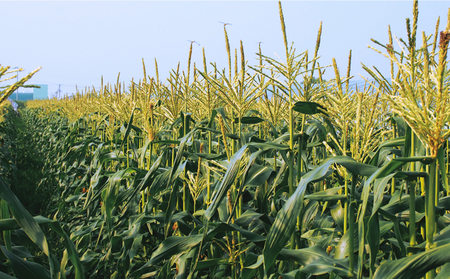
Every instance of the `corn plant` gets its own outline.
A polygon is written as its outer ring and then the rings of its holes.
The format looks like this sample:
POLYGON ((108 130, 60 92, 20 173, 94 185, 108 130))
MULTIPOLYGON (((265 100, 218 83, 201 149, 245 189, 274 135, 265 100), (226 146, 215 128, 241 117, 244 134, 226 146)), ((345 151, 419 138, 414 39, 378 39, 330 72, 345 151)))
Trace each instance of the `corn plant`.
MULTIPOLYGON (((249 65, 242 40, 233 54, 225 24, 224 30, 228 67, 220 70, 215 63, 207 64, 205 49, 202 68, 191 64, 192 44, 189 49, 187 70, 173 69, 166 80, 161 80, 155 59, 156 77, 148 76, 143 62, 143 78, 129 83, 101 84, 100 90, 86 88, 71 98, 29 102, 21 113, 28 124, 40 127, 38 144, 45 161, 39 187, 55 187, 54 194, 43 217, 31 217, 8 190, 8 180, 1 181, 3 249, 5 268, 0 269, 5 274, 25 277, 16 264, 24 262, 39 271, 42 277, 89 278, 408 278, 444 278, 449 271, 448 239, 449 229, 446 210, 450 210, 446 173, 448 148, 448 114, 445 108, 448 97, 447 56, 449 26, 440 38, 424 35, 422 47, 416 48, 418 4, 413 2, 413 28, 408 27, 408 43, 402 42, 394 51, 392 35, 388 44, 376 43, 385 49, 391 65, 390 81, 375 68, 365 67, 374 81, 367 81, 363 87, 350 87, 351 51, 346 76, 342 78, 335 60, 331 61, 336 78, 327 81, 323 79, 326 68, 319 65, 318 53, 322 31, 320 24, 312 60, 306 51, 300 54, 288 42, 282 6, 278 5, 285 52, 285 62, 265 55, 260 46, 257 65, 249 65), (41 264, 39 268, 16 247, 20 227, 39 248, 41 264), (35 222, 50 231, 40 230, 35 222)), ((13 167, 7 163, 0 171, 11 177, 13 167)), ((10 157, 8 149, 2 148, 2 158, 10 157)), ((4 137, 4 144, 15 142, 4 137)))

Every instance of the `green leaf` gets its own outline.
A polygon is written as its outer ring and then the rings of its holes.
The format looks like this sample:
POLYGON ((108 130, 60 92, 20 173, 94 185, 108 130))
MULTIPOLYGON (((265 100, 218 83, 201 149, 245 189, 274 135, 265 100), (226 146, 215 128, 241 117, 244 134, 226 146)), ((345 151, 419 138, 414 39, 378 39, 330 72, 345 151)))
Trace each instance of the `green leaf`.
MULTIPOLYGON (((403 146, 405 143, 405 137, 403 136, 404 137, 400 137, 393 139, 384 141, 384 142, 380 144, 377 150, 373 156, 372 157, 369 164, 373 165, 374 166, 378 166, 379 162, 380 153, 383 148, 388 147, 392 147, 403 146)), ((406 154, 404 155, 408 155, 410 154, 406 154)))
POLYGON ((436 279, 447 279, 447 278, 450 273, 450 263, 446 263, 441 269, 439 273, 435 278, 436 279))
POLYGON ((418 279, 424 276, 429 271, 449 262, 450 262, 450 253, 448 252, 450 248, 450 243, 424 252, 413 255, 397 260, 390 260, 382 263, 375 273, 373 279, 418 279))
POLYGON ((260 165, 255 163, 250 168, 246 176, 245 175, 244 187, 256 187, 262 185, 269 177, 272 174, 273 170, 271 167, 265 166, 260 165))
POLYGON ((9 275, 0 271, 0 278, 3 279, 16 279, 18 278, 9 275))
POLYGON ((84 272, 76 247, 67 234, 61 227, 59 223, 60 222, 53 221, 55 222, 50 223, 50 227, 61 237, 64 239, 64 245, 66 249, 67 254, 75 269, 75 278, 78 279, 85 279, 84 272))
POLYGON ((139 108, 134 108, 132 111, 130 118, 127 125, 127 128, 123 136, 123 139, 120 147, 119 150, 122 150, 125 143, 127 142, 128 136, 130 133, 132 126, 134 116, 134 112, 137 110, 141 111, 141 109, 139 108))
POLYGON ((48 256, 51 269, 51 271, 55 273, 59 273, 59 265, 53 255, 48 245, 47 240, 43 232, 40 227, 27 210, 23 206, 17 198, 6 184, 2 177, 0 177, 0 196, 3 200, 7 202, 10 210, 14 218, 20 226, 34 243, 48 256))
POLYGON ((78 201, 81 199, 79 198, 85 195, 84 193, 80 194, 74 195, 69 195, 65 200, 65 202, 69 202, 78 201))
MULTIPOLYGON (((10 214, 9 210, 8 205, 5 200, 1 200, 0 202, 1 210, 1 218, 2 220, 6 219, 10 219, 10 214)), ((11 231, 7 230, 3 232, 3 236, 5 244, 6 248, 11 251, 12 247, 11 235, 11 231)))
POLYGON ((335 222, 336 222, 341 229, 343 228, 344 220, 344 209, 341 204, 341 202, 334 207, 330 209, 330 213, 335 222))
POLYGON ((252 146, 264 151, 273 150, 283 151, 284 150, 289 150, 289 146, 287 145, 277 143, 273 142, 266 142, 262 143, 256 142, 252 142, 247 144, 248 146, 252 146))
POLYGON ((26 261, 10 252, 2 246, 1 249, 5 255, 9 259, 12 268, 15 274, 19 278, 29 278, 44 279, 48 279, 52 278, 49 271, 42 266, 34 262, 26 261))
MULTIPOLYGON (((7 218, 9 219, 1 219, 0 222, 0 229, 1 231, 12 230, 20 228, 20 226, 17 221, 18 220, 11 218, 7 218)), ((33 218, 36 223, 39 224, 46 224, 55 222, 57 221, 51 220, 42 216, 34 216, 33 218)))
POLYGON ((208 128, 212 128, 212 126, 214 122, 215 116, 217 115, 217 111, 216 110, 212 110, 211 114, 210 119, 207 126, 208 128))
POLYGON ((231 265, 231 264, 228 259, 220 258, 213 258, 215 259, 211 259, 200 261, 199 261, 197 265, 196 270, 200 270, 218 266, 221 265, 231 265))
POLYGON ((376 213, 378 209, 381 205, 387 184, 390 182, 395 173, 393 173, 389 175, 380 179, 375 180, 374 186, 373 189, 373 199, 374 197, 372 211, 372 216, 376 213))
POLYGON ((325 113, 326 109, 321 105, 317 103, 313 102, 309 102, 299 101, 301 102, 296 102, 293 107, 293 110, 301 113, 310 115, 320 113, 325 113))
POLYGON ((166 260, 173 256, 178 254, 187 252, 200 243, 203 237, 200 233, 196 235, 188 236, 171 236, 166 239, 161 243, 156 251, 152 255, 151 259, 144 265, 131 275, 131 277, 138 278, 137 274, 143 274, 147 268, 160 263, 161 261, 166 260))
POLYGON ((220 204, 220 203, 227 194, 228 191, 234 182, 237 176, 242 158, 245 154, 248 145, 245 145, 237 151, 232 157, 228 166, 228 168, 219 186, 218 190, 214 196, 210 205, 207 209, 205 213, 205 217, 209 220, 213 216, 220 204))
POLYGON ((107 224, 108 231, 111 235, 113 233, 112 214, 118 196, 121 183, 122 180, 132 177, 132 174, 136 173, 136 170, 132 168, 127 168, 114 173, 109 179, 109 184, 105 190, 105 194, 103 198, 107 224))
POLYGON ((159 184, 154 182, 158 180, 159 179, 155 178, 152 184, 152 180, 153 176, 156 172, 160 166, 162 160, 166 152, 164 151, 157 159, 153 164, 150 169, 145 175, 137 186, 136 187, 135 186, 133 191, 128 198, 128 202, 124 205, 127 206, 137 194, 141 192, 145 187, 150 187, 148 192, 151 197, 157 192, 160 190, 160 186, 163 187, 167 186, 167 182, 165 183, 160 183, 163 185, 157 185, 159 184))
POLYGON ((167 182, 167 188, 172 188, 169 200, 167 209, 164 215, 164 219, 165 227, 164 234, 166 238, 169 232, 172 216, 177 202, 178 190, 178 183, 173 183, 177 177, 176 175, 180 170, 184 168, 187 162, 181 163, 181 160, 183 156, 183 152, 187 145, 192 139, 192 134, 197 130, 194 129, 188 133, 181 139, 179 148, 174 160, 172 169, 170 170, 170 174, 169 178, 167 182))
POLYGON ((350 240, 350 236, 353 235, 354 239, 353 243, 354 243, 353 251, 355 252, 358 251, 359 246, 358 245, 358 233, 356 227, 355 230, 353 234, 350 234, 350 230, 347 230, 346 232, 341 238, 338 244, 335 248, 334 258, 337 259, 343 259, 349 255, 350 248, 349 246, 350 240))
POLYGON ((12 246, 12 252, 17 256, 21 258, 33 258, 34 256, 30 254, 26 247, 22 246, 12 246))
POLYGON ((216 236, 219 233, 227 232, 232 231, 236 231, 240 232, 242 236, 249 240, 253 242, 260 242, 265 240, 265 236, 261 235, 257 233, 251 232, 240 227, 235 224, 229 224, 222 222, 220 222, 220 224, 214 228, 214 229, 207 233, 207 237, 206 240, 209 240, 216 236))
POLYGON ((334 201, 343 200, 347 199, 347 196, 343 195, 338 195, 339 190, 343 189, 343 187, 334 187, 336 188, 332 188, 322 191, 311 194, 305 196, 305 199, 320 201, 334 201))
POLYGON ((292 250, 288 249, 282 249, 280 252, 280 256, 284 259, 288 260, 292 259, 301 264, 303 267, 300 271, 303 273, 315 275, 320 275, 333 272, 339 276, 346 278, 349 277, 348 274, 349 270, 348 265, 348 259, 336 259, 329 256, 319 245, 316 245, 308 248, 292 250))
POLYGON ((263 252, 264 258, 264 267, 266 274, 274 262, 278 254, 285 245, 288 240, 294 232, 294 230, 297 218, 300 214, 302 208, 305 191, 308 183, 322 180, 328 175, 330 174, 329 169, 335 163, 339 164, 345 167, 351 172, 361 175, 369 175, 379 168, 357 162, 350 157, 338 156, 325 160, 320 166, 304 175, 292 196, 288 199, 277 215, 274 223, 270 229, 266 240, 263 252))
MULTIPOLYGON (((32 218, 39 224, 48 224, 52 229, 54 231, 60 236, 64 239, 64 245, 67 251, 68 251, 68 255, 71 261, 75 268, 76 278, 84 278, 84 274, 79 258, 78 253, 73 243, 70 238, 60 226, 59 222, 40 216, 36 216, 32 218)), ((0 220, 0 230, 13 230, 21 227, 15 219, 9 218, 11 219, 4 219, 0 220)), ((14 252, 15 247, 12 247, 14 252)))
POLYGON ((246 116, 248 117, 243 117, 239 119, 240 118, 235 118, 235 123, 238 123, 240 119, 240 123, 245 124, 257 124, 264 121, 265 120, 259 117, 254 117, 246 116))

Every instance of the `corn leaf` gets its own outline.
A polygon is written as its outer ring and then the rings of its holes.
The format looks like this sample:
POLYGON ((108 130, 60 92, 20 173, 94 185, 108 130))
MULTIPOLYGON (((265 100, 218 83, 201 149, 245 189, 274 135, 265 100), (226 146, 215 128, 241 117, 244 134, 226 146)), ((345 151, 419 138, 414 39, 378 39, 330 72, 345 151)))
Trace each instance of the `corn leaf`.
POLYGON ((15 274, 19 278, 29 278, 44 279, 48 279, 52 278, 49 271, 42 266, 34 262, 26 261, 12 253, 2 246, 1 249, 2 251, 9 260, 12 268, 15 274))
POLYGON ((288 249, 282 249, 280 252, 280 259, 291 259, 299 263, 304 267, 300 269, 300 271, 307 274, 319 275, 328 273, 333 272, 339 276, 346 278, 349 277, 348 272, 349 272, 348 265, 348 259, 336 259, 331 257, 324 251, 322 247, 316 245, 308 248, 292 250, 288 249))
POLYGON ((383 262, 375 273, 373 279, 418 279, 424 276, 429 271, 449 262, 450 262, 450 253, 448 253, 450 247, 450 243, 436 248, 400 259, 383 262))

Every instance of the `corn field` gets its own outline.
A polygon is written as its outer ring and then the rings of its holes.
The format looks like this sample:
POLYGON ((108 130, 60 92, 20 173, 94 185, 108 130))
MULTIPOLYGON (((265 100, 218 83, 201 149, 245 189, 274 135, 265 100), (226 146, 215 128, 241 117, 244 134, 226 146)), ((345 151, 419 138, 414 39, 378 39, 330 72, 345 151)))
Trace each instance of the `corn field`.
MULTIPOLYGON (((391 64, 391 73, 383 74, 375 67, 363 66, 369 76, 363 86, 351 86, 351 52, 344 72, 333 59, 331 67, 321 65, 319 61, 322 25, 318 31, 314 53, 299 53, 289 41, 281 3, 279 10, 285 53, 282 59, 265 56, 260 46, 257 65, 247 64, 242 40, 239 49, 231 50, 225 25, 224 31, 229 67, 220 69, 208 62, 203 49, 203 65, 191 65, 192 43, 188 55, 188 69, 173 69, 167 80, 160 80, 155 59, 156 77, 149 77, 143 60, 143 78, 129 83, 101 84, 99 90, 89 88, 59 100, 28 101, 18 114, 10 108, 4 108, 0 142, 1 278, 383 278, 450 278, 450 190, 449 186, 450 86, 447 52, 450 39, 450 8, 445 31, 439 31, 439 18, 435 34, 418 33, 418 2, 414 0, 412 21, 406 20, 408 38, 395 42, 389 28, 389 43, 383 44, 373 39, 373 48, 391 64), (335 79, 324 80, 325 70, 334 72, 335 79)), ((26 78, 2 91, 1 102, 33 76, 34 71, 26 78)), ((15 78, 16 70, 1 66, 2 81, 15 78)))

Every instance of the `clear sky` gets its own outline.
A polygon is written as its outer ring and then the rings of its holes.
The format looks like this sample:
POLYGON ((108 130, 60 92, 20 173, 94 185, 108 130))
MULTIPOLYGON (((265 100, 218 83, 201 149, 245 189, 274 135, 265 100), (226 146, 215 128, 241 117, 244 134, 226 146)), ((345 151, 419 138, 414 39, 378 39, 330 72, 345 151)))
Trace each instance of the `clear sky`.
MULTIPOLYGON (((115 83, 119 72, 121 81, 139 80, 143 78, 142 59, 145 60, 148 75, 155 77, 154 59, 157 58, 161 79, 167 78, 171 70, 180 62, 181 70, 186 70, 190 41, 196 41, 193 50, 193 60, 198 66, 202 66, 202 48, 205 48, 208 63, 215 61, 220 69, 227 67, 227 56, 222 22, 231 23, 227 28, 231 49, 239 48, 239 40, 243 41, 246 59, 254 66, 259 41, 264 55, 284 59, 284 49, 277 1, 4 1, 0 0, 0 65, 25 68, 21 76, 42 65, 42 68, 29 83, 49 85, 49 95, 53 95, 61 84, 62 94, 75 92, 75 85, 82 89, 87 86, 99 87, 102 75, 105 83, 115 83)), ((361 68, 361 61, 369 66, 376 66, 389 76, 389 61, 366 46, 376 46, 369 39, 373 38, 383 43, 388 42, 388 24, 396 37, 406 39, 405 19, 412 16, 412 1, 282 1, 288 40, 293 43, 299 54, 308 49, 313 54, 318 28, 322 20, 323 28, 319 64, 328 65, 336 58, 341 74, 345 75, 349 50, 353 51, 352 72, 356 80, 361 80, 360 74, 368 76, 361 68)), ((421 30, 429 34, 434 33, 437 18, 441 16, 440 31, 445 29, 450 1, 419 1, 419 11, 418 44, 421 45, 421 30)), ((334 76, 332 68, 326 70, 329 78, 334 76)), ((398 48, 398 44, 394 42, 394 48, 398 48)))

